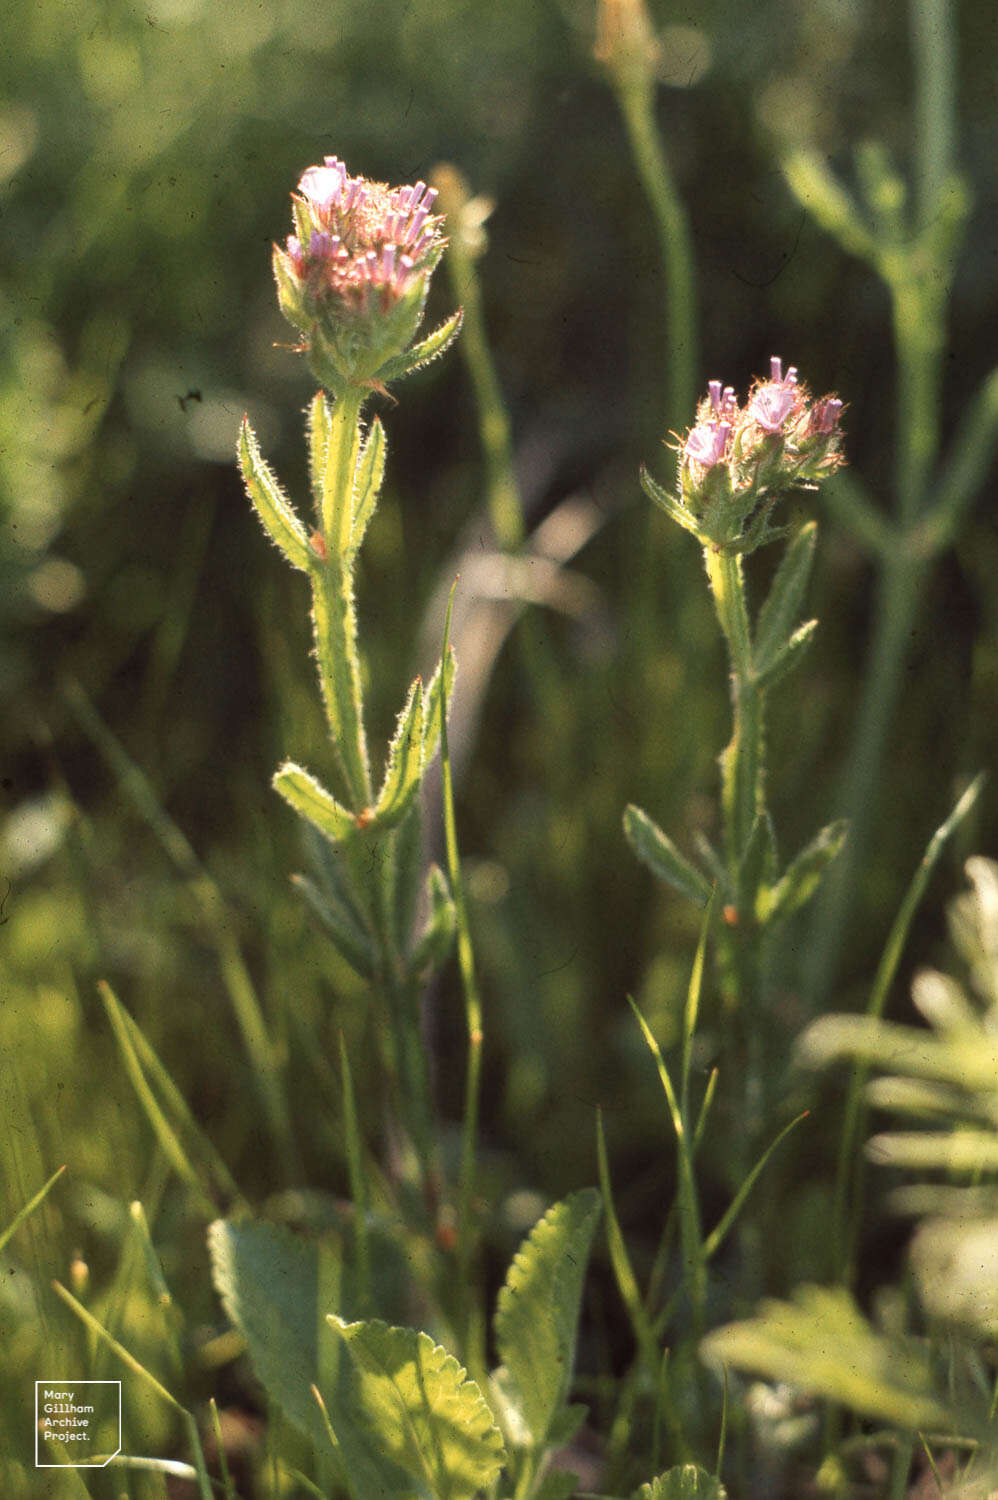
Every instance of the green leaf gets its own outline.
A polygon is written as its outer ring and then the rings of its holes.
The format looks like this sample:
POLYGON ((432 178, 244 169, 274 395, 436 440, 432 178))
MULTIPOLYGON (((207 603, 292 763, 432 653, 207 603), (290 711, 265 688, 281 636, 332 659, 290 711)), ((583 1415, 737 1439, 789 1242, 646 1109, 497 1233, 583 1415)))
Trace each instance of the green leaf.
POLYGON ((534 1447, 544 1446, 556 1414, 565 1402, 571 1380, 578 1315, 587 1260, 600 1211, 599 1192, 587 1188, 554 1205, 536 1225, 515 1256, 497 1302, 495 1329, 498 1351, 507 1375, 506 1388, 514 1388, 522 1418, 534 1447))
POLYGON ((579 1487, 579 1476, 572 1472, 560 1469, 551 1469, 544 1476, 540 1483, 533 1491, 533 1500, 571 1500, 579 1487))
POLYGON ((308 418, 308 444, 310 481, 317 515, 321 517, 331 422, 331 412, 323 390, 318 389, 310 406, 308 418))
POLYGON ((675 522, 706 545, 708 539, 701 530, 692 514, 652 478, 647 469, 642 466, 640 474, 640 482, 645 494, 675 522))
POLYGON ((765 1301, 754 1318, 722 1327, 703 1339, 700 1352, 707 1363, 750 1371, 846 1406, 865 1417, 892 1423, 903 1429, 933 1428, 948 1431, 953 1418, 934 1391, 925 1349, 913 1341, 879 1334, 866 1322, 845 1290, 804 1286, 795 1291, 794 1302, 765 1301))
POLYGON ((451 701, 457 668, 456 658, 452 649, 448 646, 446 654, 446 674, 442 676, 442 664, 439 663, 424 693, 424 715, 423 760, 424 767, 428 767, 436 753, 441 733, 441 708, 444 697, 449 707, 451 701))
POLYGON ((383 425, 379 418, 374 417, 359 453, 354 479, 354 517, 351 538, 353 549, 359 548, 376 507, 384 474, 386 459, 386 440, 383 425))
POLYGON ((652 872, 657 878, 669 884, 700 906, 704 906, 709 902, 713 887, 704 876, 682 856, 671 841, 646 813, 631 803, 625 810, 623 820, 624 832, 635 854, 652 872))
POLYGON ((340 843, 357 832, 355 817, 335 799, 320 783, 301 767, 292 762, 286 762, 275 775, 272 784, 298 814, 307 820, 334 844, 340 843))
POLYGON ((642 1485, 633 1494, 630 1500, 727 1500, 727 1491, 716 1476, 693 1464, 685 1464, 671 1469, 642 1485))
POLYGON ((244 416, 240 430, 238 448, 238 463, 250 499, 266 531, 292 564, 303 571, 310 572, 313 557, 305 529, 273 473, 261 456, 256 438, 247 420, 244 416))
POLYGON ((28 1218, 41 1203, 66 1169, 65 1163, 57 1169, 48 1180, 30 1200, 23 1206, 10 1223, 0 1234, 0 1250, 1 1252, 23 1222, 28 1218))
POLYGON ((373 945, 356 916, 349 907, 331 898, 306 876, 296 873, 291 878, 294 885, 301 893, 306 902, 321 923, 337 950, 362 978, 370 978, 374 972, 375 960, 373 945))
POLYGON ((815 893, 828 866, 840 852, 848 832, 848 823, 842 819, 824 827, 793 861, 771 891, 761 893, 756 915, 760 921, 771 923, 785 919, 802 907, 815 893))
POLYGON ((769 662, 765 669, 757 671, 757 682, 760 687, 770 688, 785 677, 801 662, 813 639, 818 627, 818 621, 813 619, 804 623, 797 629, 769 662))
POLYGON ((463 310, 461 308, 426 338, 404 353, 388 361, 378 370, 378 380, 384 383, 397 379, 427 364, 442 355, 459 334, 463 319, 463 310))
POLYGON ((468 1500, 494 1482, 506 1460, 502 1439, 481 1391, 454 1358, 424 1333, 375 1321, 347 1323, 335 1315, 326 1320, 348 1356, 340 1362, 334 1390, 323 1392, 348 1479, 357 1500, 385 1493, 428 1500, 468 1500), (360 1482, 360 1475, 383 1471, 376 1486, 360 1482))
POLYGON ((218 1220, 208 1228, 213 1280, 227 1314, 246 1341, 253 1366, 270 1399, 278 1405, 290 1421, 324 1446, 324 1428, 310 1391, 318 1372, 318 1332, 321 1318, 329 1309, 319 1307, 319 1252, 317 1242, 297 1237, 276 1225, 247 1221, 218 1220))
POLYGON ((381 829, 391 828, 400 823, 409 809, 420 784, 423 766, 423 744, 424 702, 421 678, 416 678, 410 688, 406 703, 398 719, 395 734, 391 742, 383 784, 372 811, 371 822, 381 829))
POLYGON ((758 893, 767 889, 775 874, 776 864, 775 835, 770 814, 763 809, 756 818, 738 870, 737 887, 737 908, 740 913, 754 912, 758 893))
POLYGON ((817 534, 817 523, 812 521, 802 526, 787 547, 776 573, 767 598, 760 612, 756 631, 754 667, 757 675, 764 675, 785 648, 794 628, 794 622, 804 597, 813 563, 817 534))
POLYGON ((445 875, 435 863, 429 867, 425 884, 429 913, 425 927, 412 956, 410 967, 414 975, 440 970, 448 958, 453 946, 457 922, 456 909, 445 875))

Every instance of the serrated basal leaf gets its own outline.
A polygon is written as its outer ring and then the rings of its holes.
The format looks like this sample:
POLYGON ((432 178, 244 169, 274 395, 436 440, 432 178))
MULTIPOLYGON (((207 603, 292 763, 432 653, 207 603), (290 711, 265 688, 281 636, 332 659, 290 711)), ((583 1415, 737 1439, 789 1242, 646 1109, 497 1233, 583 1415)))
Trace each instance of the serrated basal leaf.
POLYGON ((805 524, 790 542, 778 567, 766 600, 759 614, 754 650, 756 675, 764 675, 786 645, 794 629, 794 623, 805 594, 813 562, 817 537, 817 523, 812 521, 805 524))
POLYGON ((227 1314, 246 1341, 253 1367, 269 1397, 299 1429, 310 1434, 316 1442, 324 1442, 323 1426, 309 1389, 316 1379, 318 1365, 319 1289, 319 1263, 317 1242, 299 1238, 273 1224, 218 1220, 208 1228, 213 1280, 227 1314))
POLYGON ((518 1397, 518 1405, 534 1447, 546 1444, 553 1420, 567 1398, 573 1366, 577 1322, 587 1261, 601 1206, 598 1191, 587 1188, 554 1205, 535 1226, 515 1256, 497 1302, 495 1330, 499 1355, 518 1397))
POLYGON ((316 393, 309 408, 307 428, 308 434, 309 474, 316 514, 321 517, 331 419, 330 408, 324 392, 320 389, 316 393))
POLYGON ((791 672, 802 660, 813 639, 818 627, 818 620, 812 619, 801 625, 771 660, 765 670, 758 670, 756 679, 759 686, 770 688, 791 672))
POLYGON ((710 882, 682 856, 671 841, 646 813, 631 803, 625 810, 623 821, 624 831, 633 851, 657 878, 669 884, 700 906, 705 906, 711 897, 712 889, 710 882))
POLYGON ((699 526, 695 518, 672 496, 654 480, 646 468, 642 467, 640 474, 640 483, 646 495, 675 522, 706 545, 708 539, 699 526))
POLYGON ((429 913, 426 924, 413 953, 410 968, 415 975, 436 971, 443 967, 453 947, 457 921, 456 910, 445 875, 435 863, 428 870, 425 885, 429 913))
POLYGON ((441 713, 443 699, 450 705, 457 669, 456 658, 453 649, 448 646, 446 657, 446 673, 442 676, 442 663, 439 663, 424 693, 423 763, 425 767, 429 766, 438 748, 441 731, 441 713))
POLYGON ((879 1334, 862 1316, 846 1291, 805 1285, 795 1292, 793 1303, 765 1301, 754 1318, 727 1325, 708 1335, 701 1345, 701 1356, 712 1365, 749 1371, 845 1406, 865 1417, 892 1423, 901 1428, 948 1430, 953 1417, 934 1390, 926 1349, 913 1341, 879 1334))
POLYGON ((378 372, 378 379, 384 383, 400 378, 425 365, 442 355, 459 334, 463 319, 463 310, 461 308, 426 338, 404 353, 388 361, 378 372))
POLYGON ((685 1464, 670 1469, 634 1491, 631 1500, 727 1500, 727 1491, 716 1476, 693 1464, 685 1464))
POLYGON ((423 766, 423 734, 424 718, 422 682, 418 677, 412 684, 404 707, 398 719, 396 730, 390 745, 384 780, 376 802, 372 810, 371 823, 381 829, 391 828, 398 824, 408 812, 420 783, 423 766))
MULTIPOLYGON (((348 1323, 333 1315, 328 1321, 348 1357, 340 1363, 335 1389, 323 1393, 347 1475, 385 1460, 394 1473, 409 1476, 405 1495, 436 1500, 469 1500, 494 1482, 506 1460, 502 1438, 479 1388, 453 1357, 424 1333, 372 1321, 348 1323)), ((358 1500, 367 1500, 374 1493, 400 1493, 390 1471, 377 1490, 354 1490, 358 1500)))
POLYGON ((312 555, 305 529, 272 471, 261 456, 256 438, 247 420, 244 416, 240 430, 238 448, 238 463, 248 495, 267 533, 294 567, 306 572, 310 570, 312 555))
POLYGON ((287 762, 274 775, 273 786, 298 814, 309 821, 315 828, 334 844, 342 842, 356 832, 357 825, 354 816, 345 808, 309 773, 295 763, 287 762))
POLYGON ((354 549, 359 548, 376 507, 383 479, 386 460, 386 439, 383 425, 379 418, 374 417, 359 453, 354 479, 354 516, 351 540, 354 549))
POLYGON ((370 938, 351 911, 322 892, 314 882, 304 875, 292 875, 292 881, 322 925, 337 950, 362 978, 370 978, 375 971, 374 950, 370 938))
POLYGON ((785 919, 800 908, 814 895, 828 866, 840 852, 848 832, 848 824, 843 820, 838 820, 822 829, 808 845, 799 853, 773 888, 762 895, 757 915, 760 921, 772 922, 785 919))

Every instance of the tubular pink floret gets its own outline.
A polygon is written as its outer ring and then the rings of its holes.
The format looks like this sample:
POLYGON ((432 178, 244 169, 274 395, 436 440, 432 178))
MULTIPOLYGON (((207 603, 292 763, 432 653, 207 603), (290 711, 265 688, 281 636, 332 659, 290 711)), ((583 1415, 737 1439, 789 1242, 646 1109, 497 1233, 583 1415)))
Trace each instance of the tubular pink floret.
POLYGON ((711 406, 715 416, 719 416, 721 408, 721 396, 722 388, 720 380, 712 380, 708 382, 708 389, 711 406))
POLYGON ((693 460, 705 468, 711 468, 723 458, 729 437, 732 429, 730 423, 712 421, 693 428, 688 437, 684 450, 684 456, 693 460))

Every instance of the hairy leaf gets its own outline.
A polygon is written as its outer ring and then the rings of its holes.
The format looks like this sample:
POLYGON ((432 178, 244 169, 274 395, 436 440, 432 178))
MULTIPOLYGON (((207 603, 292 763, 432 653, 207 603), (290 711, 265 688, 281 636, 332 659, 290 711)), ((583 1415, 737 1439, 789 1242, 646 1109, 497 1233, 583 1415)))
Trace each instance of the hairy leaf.
POLYGON ((657 878, 669 884, 700 906, 704 906, 710 901, 712 886, 705 877, 681 855, 672 842, 647 814, 631 803, 625 810, 623 822, 625 834, 635 854, 652 872, 657 878))
POLYGON ((371 821, 383 829, 394 827, 404 818, 419 787, 423 768, 423 746, 424 700, 421 680, 417 677, 410 688, 404 708, 399 716, 395 734, 391 742, 383 784, 373 809, 371 821))
POLYGON ((758 676, 764 676, 787 646, 794 633, 794 621, 804 597, 813 562, 818 525, 812 521, 804 525, 788 545, 775 576, 767 598, 760 612, 756 634, 754 667, 758 676))
POLYGON ((388 361, 378 372, 378 379, 385 383, 399 378, 427 364, 442 355, 459 334, 463 320, 463 310, 460 309, 426 338, 404 353, 388 361))
POLYGON ((303 571, 310 572, 312 556, 306 531, 271 469, 261 457, 257 440, 245 416, 240 429, 238 448, 238 462, 248 495, 266 531, 292 564, 303 571))
POLYGON ((763 895, 757 915, 761 921, 773 922, 783 920, 802 907, 815 893, 828 866, 840 852, 848 832, 848 824, 842 819, 824 827, 795 858, 775 886, 763 895))
POLYGON ((273 777, 273 786, 296 811, 335 844, 343 841, 356 832, 355 817, 345 808, 309 773, 293 762, 286 762, 273 777))
POLYGON ((359 453, 354 479, 354 516, 351 540, 355 549, 359 547, 376 507, 383 479, 386 460, 386 440, 383 424, 376 416, 372 422, 359 453))

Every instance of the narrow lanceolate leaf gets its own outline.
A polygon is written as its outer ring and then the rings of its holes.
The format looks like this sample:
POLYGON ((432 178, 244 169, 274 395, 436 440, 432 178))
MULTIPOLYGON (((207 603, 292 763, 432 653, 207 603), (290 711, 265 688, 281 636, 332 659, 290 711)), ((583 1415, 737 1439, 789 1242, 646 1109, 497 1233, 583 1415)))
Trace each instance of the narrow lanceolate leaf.
POLYGON ((801 625, 769 661, 764 671, 757 669, 757 681, 760 686, 771 687, 787 675, 801 662, 813 639, 818 626, 817 619, 812 619, 801 625))
POLYGON ((273 786, 297 812, 334 843, 342 842, 357 830, 354 816, 335 799, 320 783, 301 767, 291 762, 286 762, 273 777, 273 786))
POLYGON ((863 1416, 911 1430, 922 1428, 948 1429, 953 1418, 934 1389, 926 1350, 914 1341, 879 1334, 863 1317, 847 1292, 804 1285, 796 1290, 793 1303, 765 1301, 754 1318, 725 1326, 708 1335, 701 1345, 701 1356, 710 1364, 748 1371, 840 1404, 863 1416))
POLYGON ((412 685, 390 746, 384 781, 372 812, 371 823, 382 829, 390 828, 400 823, 410 806, 420 783, 423 765, 423 735, 424 715, 422 681, 417 677, 412 685))
POLYGON ((292 882, 300 892, 339 952, 362 978, 371 978, 375 968, 374 950, 369 936, 354 913, 348 907, 323 893, 315 883, 303 874, 292 875, 292 882))
POLYGON ((331 419, 331 412, 324 393, 321 389, 316 392, 309 409, 307 426, 308 432, 309 475, 317 517, 321 517, 331 419))
POLYGON ((669 884, 700 906, 706 905, 712 895, 712 886, 705 876, 687 861, 650 817, 639 808, 632 804, 625 809, 623 824, 625 834, 635 854, 652 872, 657 878, 669 884))
POLYGON ((463 319, 463 310, 460 309, 425 339, 403 354, 387 362, 378 372, 378 379, 384 383, 397 379, 427 364, 442 355, 458 335, 463 319))
POLYGON ((240 470, 250 499, 268 534, 295 567, 308 572, 312 556, 306 531, 273 473, 261 456, 256 438, 245 416, 239 434, 238 459, 240 470))
POLYGON ((631 1500, 727 1500, 727 1491, 716 1476, 693 1464, 686 1464, 672 1468, 649 1482, 642 1485, 632 1495, 631 1500))
POLYGON ((427 874, 425 886, 429 909, 426 925, 414 951, 410 966, 413 973, 418 975, 428 971, 432 972, 442 968, 452 950, 456 929, 456 908, 445 876, 436 864, 431 864, 427 874))
POLYGON ((674 521, 701 541, 706 542, 707 538, 702 534, 695 518, 672 496, 652 478, 643 466, 640 473, 640 482, 645 494, 674 521))
POLYGON ((761 894, 757 915, 760 921, 772 922, 785 919, 805 904, 816 891, 828 866, 840 852, 848 832, 848 824, 843 820, 838 820, 822 829, 793 861, 773 888, 761 894))
POLYGON ((351 541, 355 549, 359 547, 376 506, 384 474, 386 458, 386 440, 383 425, 375 416, 359 453, 354 479, 354 517, 351 541))
POLYGON ((497 1303, 495 1329, 498 1351, 505 1371, 501 1384, 507 1397, 514 1399, 523 1432, 531 1446, 543 1447, 556 1415, 567 1399, 573 1366, 577 1323, 587 1260, 600 1211, 600 1194, 591 1188, 574 1194, 553 1206, 534 1228, 514 1258, 497 1303))
POLYGON ((450 705, 457 669, 456 658, 452 648, 448 646, 446 656, 446 671, 442 673, 442 663, 439 663, 424 693, 424 712, 423 757, 424 767, 428 766, 436 753, 440 739, 442 706, 444 700, 450 705))
POLYGON ((794 629, 795 622, 804 597, 814 558, 818 524, 812 521, 803 526, 787 547, 759 616, 755 644, 755 671, 764 674, 784 648, 794 629))
POLYGON ((414 1500, 468 1500, 494 1483, 505 1461, 502 1438, 481 1391, 455 1359, 426 1334, 374 1320, 350 1323, 332 1315, 327 1322, 343 1348, 334 1387, 321 1392, 355 1500, 367 1500, 374 1494, 414 1500))

